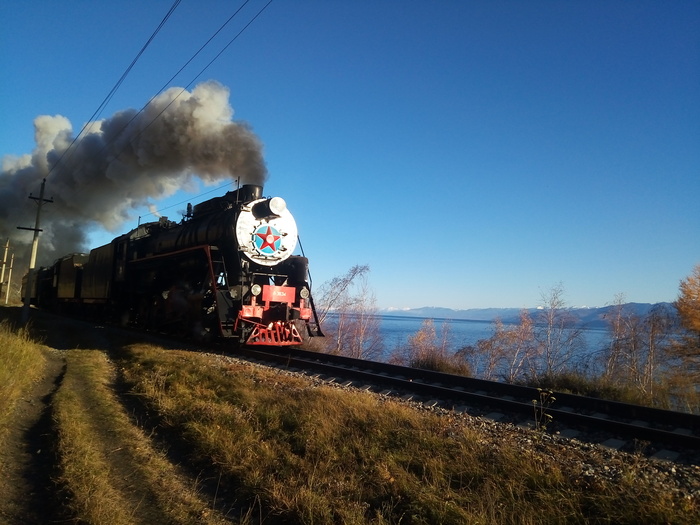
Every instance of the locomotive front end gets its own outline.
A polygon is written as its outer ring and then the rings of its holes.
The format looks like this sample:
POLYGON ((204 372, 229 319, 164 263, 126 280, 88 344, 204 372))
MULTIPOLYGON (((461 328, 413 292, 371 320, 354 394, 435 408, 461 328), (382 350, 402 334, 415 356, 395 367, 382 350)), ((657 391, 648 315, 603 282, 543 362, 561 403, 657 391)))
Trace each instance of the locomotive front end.
POLYGON ((307 282, 308 262, 305 257, 293 255, 297 242, 297 225, 283 198, 278 197, 256 199, 242 204, 237 217, 235 231, 240 271, 238 287, 234 293, 240 305, 234 331, 244 334, 244 342, 253 345, 294 345, 303 342, 296 322, 308 323, 312 317, 312 312, 309 286, 307 282))

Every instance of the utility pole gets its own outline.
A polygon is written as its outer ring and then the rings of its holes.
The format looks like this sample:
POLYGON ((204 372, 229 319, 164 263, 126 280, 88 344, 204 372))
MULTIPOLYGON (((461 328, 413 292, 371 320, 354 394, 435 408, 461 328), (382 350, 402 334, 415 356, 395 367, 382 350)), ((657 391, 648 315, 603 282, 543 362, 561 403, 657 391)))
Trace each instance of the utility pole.
POLYGON ((29 309, 31 297, 31 293, 35 278, 35 271, 34 271, 36 260, 39 234, 42 230, 40 228, 41 210, 44 202, 52 203, 54 199, 44 199, 45 185, 47 179, 43 178, 39 198, 33 197, 30 192, 29 198, 36 201, 38 205, 35 224, 35 228, 22 227, 18 226, 17 229, 30 230, 34 232, 28 274, 21 320, 22 324, 26 324, 29 318, 29 309))
POLYGON ((11 257, 11 259, 7 284, 6 295, 5 300, 5 304, 8 304, 9 295, 11 284, 12 275, 12 271, 14 263, 14 252, 11 257))
POLYGON ((9 237, 5 246, 3 259, 2 264, 2 269, 0 275, 0 294, 4 285, 4 278, 6 265, 7 257, 9 246, 9 237))

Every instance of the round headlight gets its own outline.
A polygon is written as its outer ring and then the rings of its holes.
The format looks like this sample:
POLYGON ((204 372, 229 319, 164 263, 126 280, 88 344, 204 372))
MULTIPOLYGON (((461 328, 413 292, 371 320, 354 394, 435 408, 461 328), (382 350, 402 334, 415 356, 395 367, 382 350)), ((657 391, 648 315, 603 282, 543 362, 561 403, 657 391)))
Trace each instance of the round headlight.
POLYGON ((258 284, 254 284, 251 288, 251 292, 254 296, 258 296, 261 293, 262 289, 260 285, 258 284))
POLYGON ((286 203, 284 199, 280 197, 273 197, 273 198, 260 201, 253 205, 252 212, 255 218, 259 220, 267 218, 279 217, 286 212, 286 203))
POLYGON ((278 216, 282 214, 286 209, 286 203, 284 199, 280 197, 274 197, 269 200, 269 208, 272 214, 278 215, 278 216))
POLYGON ((302 288, 302 289, 300 292, 300 296, 304 299, 308 299, 310 294, 309 295, 309 290, 306 288, 302 288))

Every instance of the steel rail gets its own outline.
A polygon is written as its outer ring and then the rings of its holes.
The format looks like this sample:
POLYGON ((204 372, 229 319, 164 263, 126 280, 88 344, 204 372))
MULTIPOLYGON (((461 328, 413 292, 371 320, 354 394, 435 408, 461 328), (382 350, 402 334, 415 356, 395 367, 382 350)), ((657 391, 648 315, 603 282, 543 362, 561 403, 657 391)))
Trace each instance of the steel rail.
MULTIPOLYGON (((243 349, 235 352, 245 357, 254 358, 292 368, 320 373, 342 380, 350 380, 394 390, 398 393, 410 393, 443 401, 447 406, 456 407, 467 405, 484 408, 488 407, 509 413, 533 418, 533 400, 538 400, 540 391, 535 388, 496 382, 389 364, 292 349, 266 351, 262 348, 257 350, 243 349)), ((696 415, 564 393, 552 392, 557 405, 540 408, 551 416, 555 422, 588 432, 600 431, 618 436, 628 440, 633 439, 696 451, 700 451, 700 416, 696 415)))

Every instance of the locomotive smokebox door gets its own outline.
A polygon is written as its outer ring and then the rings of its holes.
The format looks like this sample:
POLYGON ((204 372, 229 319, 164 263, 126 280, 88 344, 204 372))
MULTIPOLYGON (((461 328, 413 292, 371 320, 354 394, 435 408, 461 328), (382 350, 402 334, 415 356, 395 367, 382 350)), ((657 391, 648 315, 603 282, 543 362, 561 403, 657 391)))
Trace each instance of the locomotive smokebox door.
POLYGON ((251 261, 264 266, 275 266, 289 258, 293 253, 297 243, 297 227, 293 217, 287 208, 284 199, 277 197, 269 199, 261 199, 248 203, 241 209, 236 225, 236 238, 241 252, 251 261))

